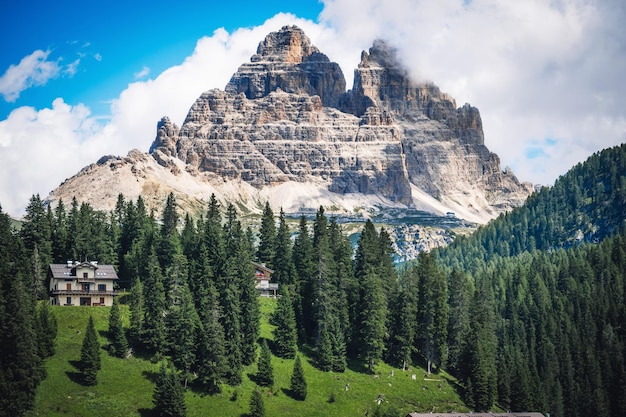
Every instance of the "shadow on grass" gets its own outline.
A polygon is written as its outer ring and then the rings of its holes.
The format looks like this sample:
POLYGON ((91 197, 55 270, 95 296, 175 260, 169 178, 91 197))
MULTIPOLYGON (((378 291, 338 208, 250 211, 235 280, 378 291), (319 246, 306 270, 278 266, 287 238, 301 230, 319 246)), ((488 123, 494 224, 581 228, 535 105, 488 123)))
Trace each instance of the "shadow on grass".
POLYGON ((139 411, 138 412, 141 417, 153 417, 155 414, 153 409, 141 408, 137 410, 139 411))
POLYGON ((347 361, 347 368, 354 372, 364 374, 368 374, 368 375, 372 374, 364 362, 360 360, 356 359, 348 358, 347 361))
POLYGON ((85 385, 84 380, 82 373, 78 372, 75 372, 67 371, 65 372, 67 376, 71 381, 80 385, 85 385))
POLYGON ((146 371, 148 370, 144 371, 143 370, 142 374, 146 379, 153 383, 156 383, 159 377, 159 372, 155 371, 146 371))
POLYGON ((293 390, 286 388, 281 388, 281 390, 284 394, 293 399, 299 401, 304 401, 304 399, 300 398, 293 390))

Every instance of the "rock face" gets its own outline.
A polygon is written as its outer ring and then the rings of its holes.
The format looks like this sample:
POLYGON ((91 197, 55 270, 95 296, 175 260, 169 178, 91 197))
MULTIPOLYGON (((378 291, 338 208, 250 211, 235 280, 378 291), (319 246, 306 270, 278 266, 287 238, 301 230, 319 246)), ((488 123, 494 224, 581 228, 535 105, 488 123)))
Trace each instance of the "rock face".
POLYGON ((264 38, 249 63, 242 64, 223 91, 216 89, 204 92, 191 107, 180 129, 165 117, 157 125, 157 134, 149 152, 160 168, 148 167, 151 173, 163 168, 167 175, 190 177, 223 190, 226 184, 244 185, 250 200, 264 196, 287 210, 332 203, 338 210, 355 210, 350 201, 367 206, 384 205, 412 207, 442 214, 451 211, 470 221, 483 222, 503 211, 523 203, 533 188, 528 184, 521 184, 511 172, 501 170, 499 158, 485 147, 481 118, 478 110, 466 104, 458 109, 453 98, 443 93, 433 83, 414 83, 396 57, 394 49, 384 42, 378 40, 368 52, 363 52, 351 90, 345 92, 345 79, 340 68, 317 49, 300 28, 288 25, 264 38))
POLYGON ((396 58, 395 50, 383 41, 377 41, 368 52, 364 52, 355 74, 353 89, 345 93, 345 80, 339 67, 317 49, 299 28, 291 26, 270 34, 260 43, 256 54, 234 74, 224 90, 207 90, 193 105, 179 131, 166 120, 159 123, 157 137, 150 151, 178 157, 193 171, 214 173, 226 179, 245 181, 258 188, 275 185, 290 181, 324 183, 331 192, 342 194, 355 193, 380 195, 391 202, 419 206, 413 187, 452 207, 461 206, 493 216, 501 211, 522 203, 530 192, 530 188, 519 183, 513 174, 501 171, 499 158, 485 147, 479 110, 466 104, 458 109, 453 98, 443 93, 432 83, 414 83, 396 58))

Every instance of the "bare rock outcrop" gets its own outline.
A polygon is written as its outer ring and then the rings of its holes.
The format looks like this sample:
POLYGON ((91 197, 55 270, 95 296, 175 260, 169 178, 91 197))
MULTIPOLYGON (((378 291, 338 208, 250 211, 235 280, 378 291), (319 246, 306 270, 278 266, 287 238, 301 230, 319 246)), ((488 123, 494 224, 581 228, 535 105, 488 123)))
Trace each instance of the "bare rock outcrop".
MULTIPOLYGON (((530 184, 521 184, 510 171, 501 169, 499 158, 485 147, 481 117, 478 109, 467 104, 457 108, 455 100, 432 83, 416 83, 398 60, 394 48, 379 40, 362 57, 355 74, 353 89, 346 91, 342 70, 316 48, 302 30, 294 26, 286 26, 266 36, 249 62, 241 65, 223 91, 216 89, 204 92, 193 104, 180 128, 165 117, 158 122, 156 136, 150 149, 151 163, 134 154, 125 159, 108 158, 85 171, 83 177, 97 174, 109 179, 109 172, 121 172, 118 165, 145 190, 157 188, 162 190, 175 189, 204 198, 207 187, 229 193, 229 199, 257 203, 259 198, 269 198, 275 206, 312 207, 328 204, 350 211, 357 207, 390 205, 416 208, 442 214, 453 210, 459 217, 475 222, 484 222, 501 212, 523 203, 532 190, 530 184)), ((73 177, 68 183, 76 186, 82 181, 73 177)), ((63 196, 63 184, 55 193, 63 196)), ((116 180, 111 176, 111 191, 116 180)))

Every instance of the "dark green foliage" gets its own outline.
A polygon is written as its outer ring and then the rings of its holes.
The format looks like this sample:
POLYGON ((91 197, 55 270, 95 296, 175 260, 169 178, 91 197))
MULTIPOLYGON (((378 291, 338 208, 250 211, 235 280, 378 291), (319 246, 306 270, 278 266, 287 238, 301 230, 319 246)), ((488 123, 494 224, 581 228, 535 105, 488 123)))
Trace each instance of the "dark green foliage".
POLYGON ((39 345, 39 353, 41 357, 45 359, 54 355, 55 349, 55 340, 57 333, 57 321, 55 316, 51 309, 48 301, 37 302, 37 329, 39 345))
POLYGON ((265 407, 262 395, 259 390, 255 389, 251 394, 250 405, 250 410, 249 417, 265 417, 265 407))
POLYGON ((278 299, 276 308, 271 318, 271 324, 277 327, 273 330, 274 342, 274 346, 275 354, 280 357, 289 359, 294 358, 297 348, 297 336, 295 316, 288 287, 285 285, 280 286, 280 295, 278 299))
POLYGON ((384 346, 384 337, 386 329, 385 322, 386 317, 385 312, 385 302, 382 285, 380 278, 376 273, 373 267, 369 267, 364 273, 362 280, 362 294, 360 315, 360 328, 359 339, 362 343, 361 352, 370 372, 373 372, 373 368, 382 357, 384 346))
POLYGON ((126 356, 128 349, 128 342, 123 327, 119 306, 118 298, 115 297, 110 311, 108 329, 108 335, 110 340, 109 351, 111 355, 122 358, 126 356))
POLYGON ((220 309, 213 285, 209 283, 206 302, 203 310, 201 326, 199 327, 197 336, 198 344, 196 354, 196 359, 193 370, 197 375, 197 380, 202 387, 212 394, 221 392, 220 385, 222 378, 226 376, 228 370, 227 355, 225 349, 224 331, 219 319, 220 317, 220 309))
POLYGON ((417 312, 417 319, 416 344, 418 350, 426 360, 428 373, 431 373, 431 365, 435 364, 439 368, 445 363, 447 348, 448 305, 447 286, 446 278, 436 265, 433 256, 422 252, 419 256, 419 263, 416 271, 419 281, 419 302, 417 312))
POLYGON ((9 218, 0 208, 0 416, 20 416, 34 405, 35 391, 39 383, 46 376, 42 363, 41 351, 46 350, 41 348, 41 332, 37 330, 42 328, 41 322, 37 320, 34 293, 25 287, 28 274, 27 257, 20 238, 12 233, 9 218))
POLYGON ((258 261, 267 265, 268 267, 273 268, 273 262, 276 255, 277 245, 277 232, 275 223, 274 214, 268 202, 266 202, 262 215, 259 236, 259 243, 256 255, 258 261))
POLYGON ((182 417, 186 416, 185 391, 180 378, 174 369, 169 369, 162 363, 157 380, 153 395, 154 411, 154 415, 161 417, 182 417))
POLYGON ((417 268, 410 268, 401 275, 399 290, 392 300, 389 322, 390 322, 390 337, 388 342, 387 361, 391 364, 406 369, 412 364, 412 357, 415 350, 415 338, 418 324, 417 319, 419 288, 419 277, 417 273, 417 268))
POLYGON ((304 374, 300 358, 300 356, 296 356, 292 373, 290 387, 290 392, 294 399, 302 401, 306 400, 307 392, 307 385, 304 374))
POLYGON ((271 353, 267 343, 266 339, 262 339, 261 347, 261 351, 259 357, 257 365, 257 369, 256 380, 257 384, 261 386, 272 386, 274 383, 273 369, 271 361, 271 353))
POLYGON ((296 270, 293 262, 291 234, 285 218, 285 214, 281 208, 279 219, 279 226, 276 237, 276 249, 274 258, 271 264, 274 271, 271 279, 279 284, 286 284, 292 287, 296 284, 296 270))
POLYGON ((90 317, 83 341, 81 350, 80 363, 80 368, 85 385, 97 385, 97 374, 101 367, 100 348, 96 333, 92 315, 90 317))

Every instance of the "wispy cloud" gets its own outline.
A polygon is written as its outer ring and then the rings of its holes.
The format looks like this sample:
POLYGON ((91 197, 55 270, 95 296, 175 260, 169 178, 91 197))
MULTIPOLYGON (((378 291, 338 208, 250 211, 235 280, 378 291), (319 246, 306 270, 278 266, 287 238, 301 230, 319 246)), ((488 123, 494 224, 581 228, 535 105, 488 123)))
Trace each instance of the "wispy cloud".
POLYGON ((15 65, 11 65, 0 79, 0 92, 6 102, 15 102, 23 91, 31 87, 44 85, 51 79, 58 77, 61 71, 59 60, 53 61, 48 60, 51 51, 36 50, 32 53, 21 60, 19 64, 15 65))
POLYGON ((150 68, 146 66, 142 66, 144 67, 139 71, 135 73, 134 74, 134 78, 137 79, 141 79, 147 76, 150 72, 150 68))

